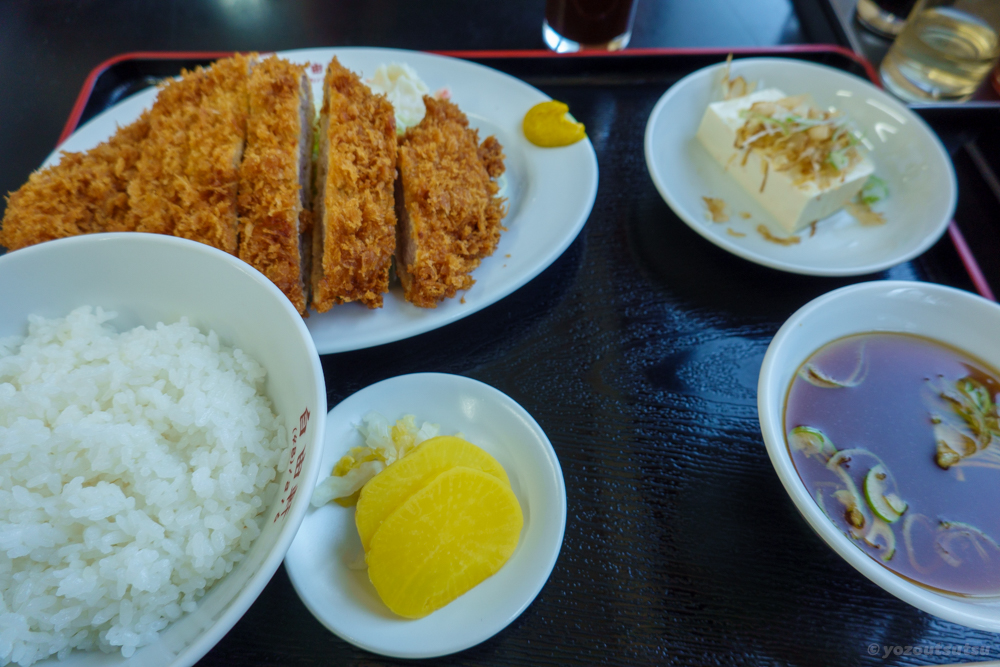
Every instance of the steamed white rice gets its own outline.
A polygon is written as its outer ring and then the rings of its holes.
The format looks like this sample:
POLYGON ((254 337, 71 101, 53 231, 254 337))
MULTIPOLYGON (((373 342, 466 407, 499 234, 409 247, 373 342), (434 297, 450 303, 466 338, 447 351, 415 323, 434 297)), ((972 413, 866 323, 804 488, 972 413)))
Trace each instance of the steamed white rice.
POLYGON ((72 649, 120 650, 124 657, 156 639, 158 631, 190 610, 209 587, 241 560, 260 531, 259 517, 276 493, 276 465, 287 441, 285 430, 263 393, 264 369, 240 351, 223 345, 213 331, 205 335, 186 321, 117 333, 108 323, 116 314, 83 306, 62 319, 30 318, 27 338, 0 340, 0 662, 27 665, 52 655, 63 657, 72 649))

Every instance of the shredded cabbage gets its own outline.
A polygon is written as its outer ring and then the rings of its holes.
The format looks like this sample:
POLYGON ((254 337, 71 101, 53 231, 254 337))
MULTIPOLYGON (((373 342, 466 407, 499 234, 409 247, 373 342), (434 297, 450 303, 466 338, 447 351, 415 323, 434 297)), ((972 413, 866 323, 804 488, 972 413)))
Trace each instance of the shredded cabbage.
POLYGON ((415 415, 405 415, 393 424, 380 414, 374 411, 367 414, 357 428, 365 440, 363 446, 351 448, 334 466, 330 477, 320 482, 315 489, 311 502, 313 506, 319 507, 333 500, 344 506, 356 503, 357 496, 364 484, 388 466, 412 452, 418 445, 440 434, 440 425, 424 422, 417 428, 415 415))
POLYGON ((418 125, 427 113, 422 97, 430 93, 429 89, 412 67, 404 63, 382 64, 377 68, 373 77, 368 82, 372 91, 377 94, 385 94, 394 109, 397 134, 401 135, 410 127, 418 125))

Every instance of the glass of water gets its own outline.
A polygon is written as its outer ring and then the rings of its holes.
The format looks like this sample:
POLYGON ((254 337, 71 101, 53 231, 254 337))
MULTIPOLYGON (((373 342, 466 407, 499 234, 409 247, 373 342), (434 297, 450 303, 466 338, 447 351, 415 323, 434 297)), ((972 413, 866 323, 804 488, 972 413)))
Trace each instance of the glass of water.
POLYGON ((963 101, 974 94, 1000 58, 1000 0, 918 0, 910 14, 903 30, 896 39, 881 65, 881 79, 886 88, 902 99, 914 102, 941 101, 963 101))
POLYGON ((900 33, 905 25, 906 20, 916 0, 858 0, 856 8, 856 17, 860 24, 878 35, 892 39, 900 33))

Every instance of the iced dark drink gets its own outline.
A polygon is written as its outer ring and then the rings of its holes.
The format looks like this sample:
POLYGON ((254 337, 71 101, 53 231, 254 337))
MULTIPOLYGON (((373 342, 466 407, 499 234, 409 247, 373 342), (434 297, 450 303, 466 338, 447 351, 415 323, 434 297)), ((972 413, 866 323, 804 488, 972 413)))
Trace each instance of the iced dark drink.
POLYGON ((558 52, 566 52, 589 49, 618 50, 624 48, 630 40, 635 11, 636 0, 548 0, 543 28, 543 37, 548 47, 558 52))

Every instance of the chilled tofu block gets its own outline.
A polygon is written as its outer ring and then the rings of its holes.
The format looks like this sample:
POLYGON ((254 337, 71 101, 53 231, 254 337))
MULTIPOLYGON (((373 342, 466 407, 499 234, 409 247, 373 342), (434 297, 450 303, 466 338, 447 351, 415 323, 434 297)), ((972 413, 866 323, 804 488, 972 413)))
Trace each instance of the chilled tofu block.
POLYGON ((737 139, 738 133, 748 120, 740 114, 758 102, 775 102, 787 98, 783 91, 771 88, 738 98, 709 104, 696 135, 701 144, 723 167, 763 208, 773 215, 780 227, 790 234, 839 210, 858 193, 874 170, 872 163, 867 157, 863 157, 834 178, 804 180, 795 176, 793 172, 779 169, 760 150, 740 148, 737 139))

